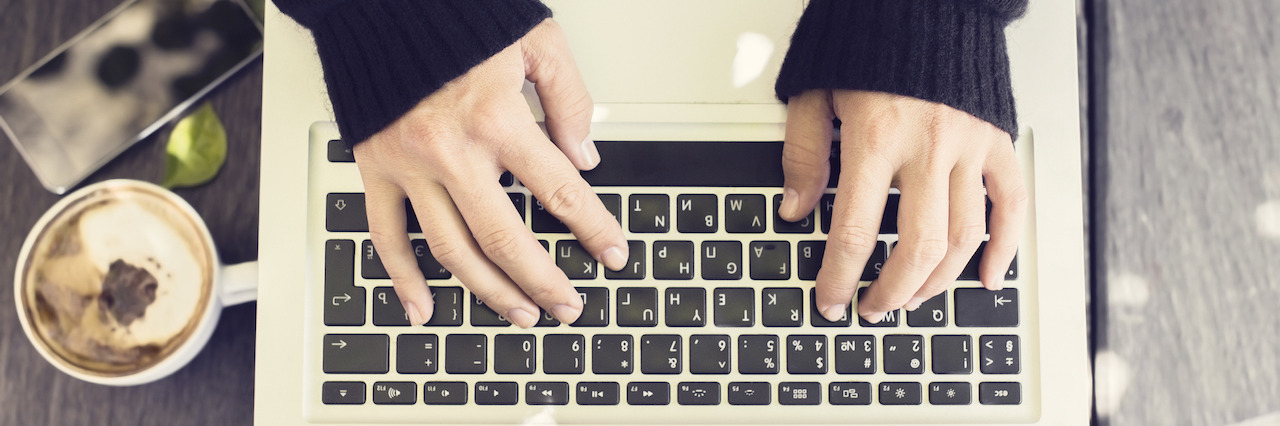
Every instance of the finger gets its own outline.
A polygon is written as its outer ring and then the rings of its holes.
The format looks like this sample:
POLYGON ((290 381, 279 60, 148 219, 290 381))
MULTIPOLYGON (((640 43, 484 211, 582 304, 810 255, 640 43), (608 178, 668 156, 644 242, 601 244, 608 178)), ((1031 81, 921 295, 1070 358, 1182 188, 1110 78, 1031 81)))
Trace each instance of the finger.
MULTIPOLYGON (((533 194, 545 209, 566 224, 586 250, 611 270, 621 270, 626 265, 629 254, 628 246, 619 224, 588 185, 559 152, 553 149, 546 143, 520 143, 515 146, 510 154, 500 159, 502 166, 511 171, 533 194)), ((545 140, 536 127, 532 125, 523 132, 522 140, 545 140)))
POLYGON ((985 287, 992 290, 1002 289, 1008 268, 1016 254, 1027 212, 1028 196, 1023 180, 1021 167, 1013 146, 1006 138, 1002 143, 997 143, 989 155, 984 175, 986 179, 987 193, 992 202, 992 209, 990 221, 990 237, 979 265, 980 279, 985 287))
POLYGON ((511 202, 506 192, 489 176, 476 173, 472 176, 464 177, 462 182, 487 182, 482 185, 450 183, 447 189, 481 251, 530 297, 564 324, 576 321, 582 310, 582 300, 563 272, 554 263, 530 232, 515 210, 508 207, 511 202))
POLYGON ((981 243, 985 230, 984 219, 985 207, 980 168, 974 165, 961 163, 953 170, 950 177, 950 192, 947 254, 929 276, 923 285, 905 305, 906 310, 913 311, 925 301, 941 293, 951 286, 981 243))
POLYGON ((947 161, 928 161, 915 163, 903 170, 900 187, 902 194, 899 210, 899 241, 884 265, 878 279, 871 284, 865 297, 859 299, 858 313, 869 322, 877 323, 890 311, 902 307, 918 291, 925 281, 947 254, 948 192, 950 170, 941 165, 947 161))
POLYGON ((422 184, 406 188, 422 228, 432 255, 443 266, 454 274, 478 298, 496 312, 501 314, 520 327, 529 328, 537 322, 538 306, 515 285, 505 273, 486 258, 473 240, 467 227, 444 188, 434 184, 422 184))
POLYGON ((594 105, 581 76, 562 31, 553 21, 547 20, 528 36, 529 43, 523 44, 526 61, 526 78, 533 83, 546 117, 545 122, 550 138, 570 160, 574 166, 581 170, 592 170, 600 161, 600 156, 589 134, 594 105))
POLYGON ((427 283, 418 265, 406 231, 406 219, 404 205, 405 195, 401 189, 392 184, 371 179, 365 179, 364 185, 366 189, 366 207, 371 241, 378 253, 384 267, 392 281, 395 290, 412 325, 422 325, 431 318, 434 308, 434 303, 427 283))
POLYGON ((816 302, 818 311, 828 320, 840 321, 859 286, 863 270, 876 245, 893 172, 892 166, 880 155, 862 148, 866 145, 850 136, 844 138, 846 145, 842 146, 841 161, 844 167, 839 178, 838 190, 833 208, 833 217, 821 268, 816 280, 816 302))
POLYGON ((830 170, 830 152, 833 132, 832 125, 833 114, 830 101, 830 92, 826 90, 809 90, 797 96, 791 97, 787 106, 787 118, 782 159, 785 181, 782 201, 779 208, 779 216, 786 220, 795 221, 804 218, 819 201, 827 186, 830 170))

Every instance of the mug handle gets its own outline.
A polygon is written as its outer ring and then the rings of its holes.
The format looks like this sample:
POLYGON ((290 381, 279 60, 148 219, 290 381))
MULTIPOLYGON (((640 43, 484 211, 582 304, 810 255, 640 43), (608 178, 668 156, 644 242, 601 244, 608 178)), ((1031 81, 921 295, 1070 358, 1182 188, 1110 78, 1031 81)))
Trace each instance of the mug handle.
POLYGON ((258 261, 253 261, 230 265, 224 265, 221 270, 221 291, 220 298, 222 306, 226 307, 257 300, 258 288, 258 261))

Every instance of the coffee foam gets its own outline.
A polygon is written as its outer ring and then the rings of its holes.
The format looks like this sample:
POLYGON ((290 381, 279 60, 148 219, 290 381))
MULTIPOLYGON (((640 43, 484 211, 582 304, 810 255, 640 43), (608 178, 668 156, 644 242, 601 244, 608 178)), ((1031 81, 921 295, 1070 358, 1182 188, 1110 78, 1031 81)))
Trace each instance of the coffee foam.
POLYGON ((86 197, 79 208, 73 207, 49 224, 31 259, 27 290, 29 305, 41 311, 31 317, 36 328, 54 352, 89 370, 140 370, 154 364, 180 346, 203 315, 212 285, 213 256, 208 251, 203 232, 183 211, 161 196, 140 190, 107 189, 86 197), (142 316, 125 325, 109 314, 101 299, 103 284, 112 263, 119 261, 146 271, 156 280, 154 301, 147 305, 142 316))

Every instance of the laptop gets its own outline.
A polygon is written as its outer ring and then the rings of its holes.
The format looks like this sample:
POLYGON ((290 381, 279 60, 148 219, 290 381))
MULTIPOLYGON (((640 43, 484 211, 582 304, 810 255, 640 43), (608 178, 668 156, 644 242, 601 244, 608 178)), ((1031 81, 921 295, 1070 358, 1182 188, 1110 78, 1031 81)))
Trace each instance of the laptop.
MULTIPOLYGON (((437 302, 437 317, 424 327, 409 327, 361 227, 362 190, 357 168, 344 151, 331 112, 315 48, 308 32, 267 2, 262 164, 259 315, 255 376, 255 421, 260 424, 848 424, 1083 424, 1089 421, 1091 386, 1087 344, 1080 131, 1078 116, 1075 11, 1073 2, 1037 0, 1007 34, 1022 135, 1016 143, 1031 200, 1024 235, 1005 290, 993 294, 965 275, 930 308, 899 312, 876 328, 857 320, 831 325, 812 311, 812 250, 825 239, 823 206, 799 229, 777 221, 775 199, 781 192, 779 157, 786 109, 775 100, 771 87, 804 4, 803 0, 611 1, 547 1, 565 32, 596 105, 592 133, 604 158, 598 170, 585 175, 647 259, 637 276, 622 279, 591 265, 570 275, 586 302, 582 324, 545 324, 525 330, 505 324, 444 270, 422 259, 437 302), (641 232, 629 206, 638 201, 663 201, 664 232, 641 232), (710 233, 684 233, 680 215, 696 201, 721 224, 710 233), (791 268, 780 275, 754 270, 766 257, 791 268), (727 229, 744 211, 760 222, 758 229, 727 229), (663 159, 685 161, 684 167, 647 173, 663 159), (724 269, 728 276, 703 274, 724 269)), ((501 183, 549 255, 574 268, 573 239, 540 211, 536 200, 514 179, 501 183)), ((879 242, 891 253, 897 230, 883 228, 879 242)), ((410 238, 421 244, 422 234, 410 229, 410 238)))

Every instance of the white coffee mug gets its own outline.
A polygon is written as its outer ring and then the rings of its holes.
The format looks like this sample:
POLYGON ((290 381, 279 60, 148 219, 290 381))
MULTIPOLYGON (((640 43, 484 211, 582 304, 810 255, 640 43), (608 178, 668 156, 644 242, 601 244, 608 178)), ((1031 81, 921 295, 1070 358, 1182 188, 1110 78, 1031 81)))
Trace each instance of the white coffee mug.
POLYGON ((195 210, 178 195, 148 182, 120 179, 92 184, 62 198, 39 219, 22 246, 15 273, 15 302, 24 332, 44 358, 68 375, 93 383, 118 386, 143 384, 164 378, 186 365, 205 346, 218 321, 222 308, 257 299, 257 261, 222 266, 206 225, 195 210))

